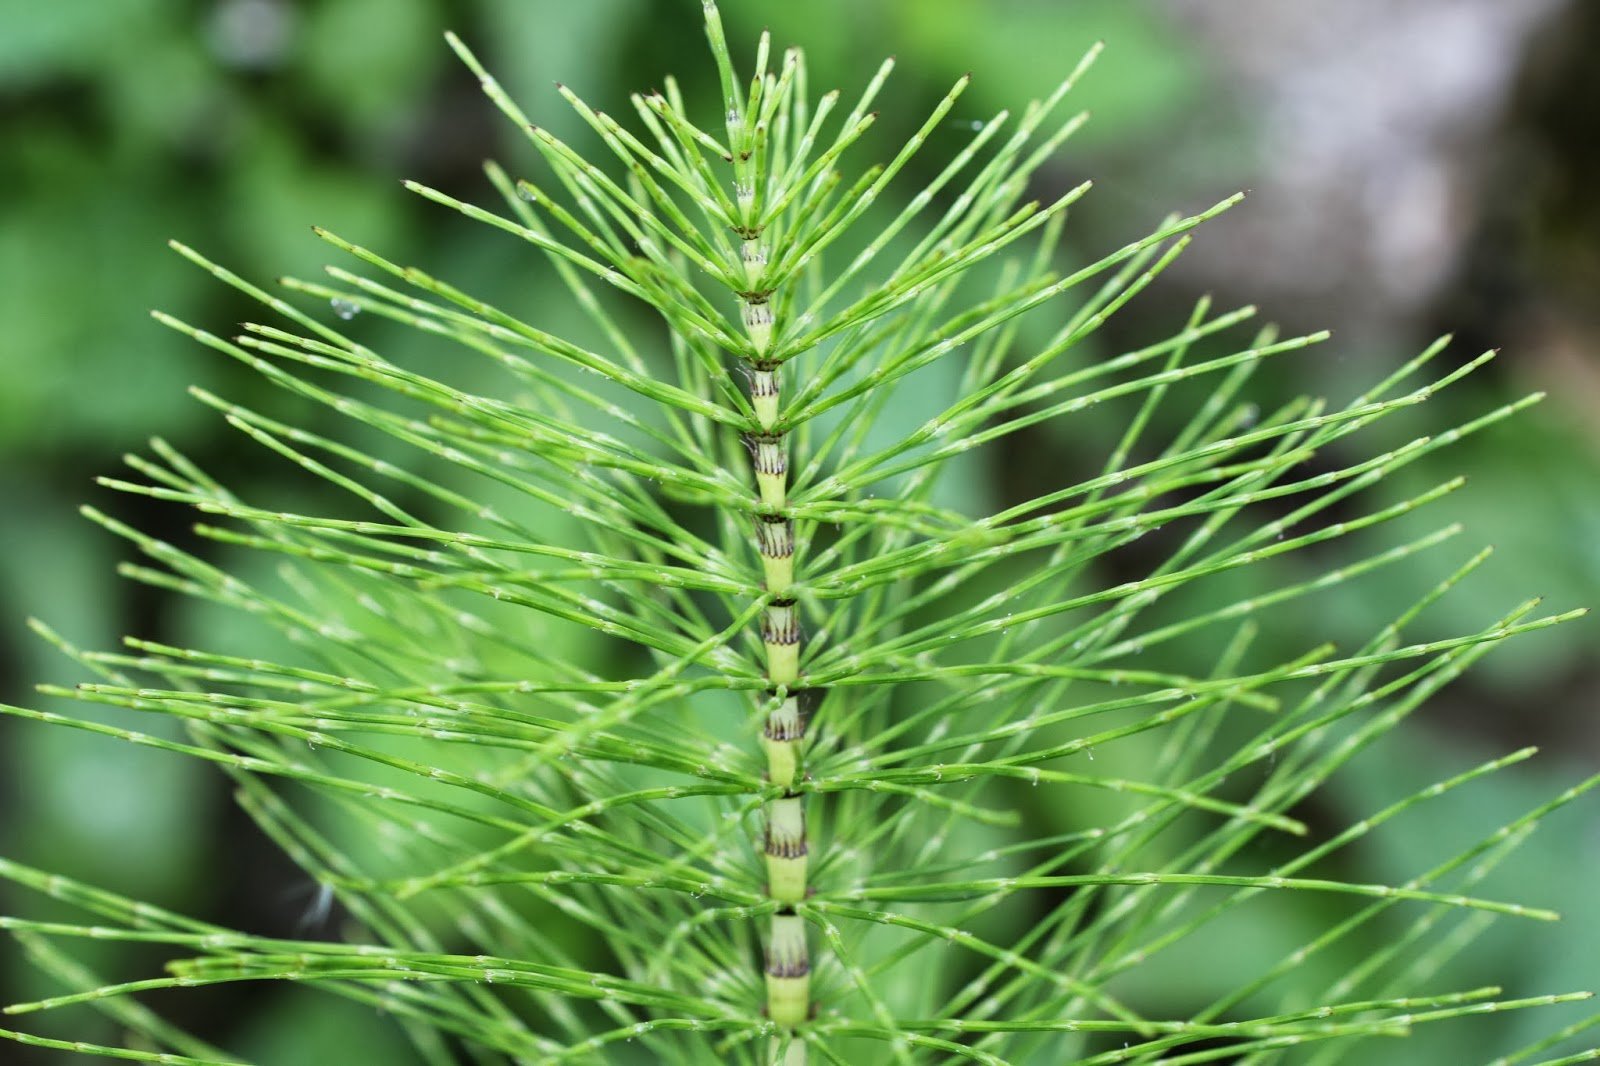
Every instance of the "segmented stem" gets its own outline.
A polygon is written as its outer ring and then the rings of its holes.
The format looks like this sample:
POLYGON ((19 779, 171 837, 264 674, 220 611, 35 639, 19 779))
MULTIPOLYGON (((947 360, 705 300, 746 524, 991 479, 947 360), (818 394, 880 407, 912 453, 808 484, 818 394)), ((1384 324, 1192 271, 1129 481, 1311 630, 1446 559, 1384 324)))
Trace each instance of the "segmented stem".
MULTIPOLYGON (((781 385, 779 368, 758 365, 751 375, 750 393, 761 431, 747 436, 757 488, 764 510, 755 521, 754 538, 770 600, 764 611, 761 630, 773 708, 768 711, 761 737, 771 782, 791 790, 766 804, 764 842, 770 897, 781 905, 772 915, 766 962, 767 1012, 772 1021, 791 1032, 783 1061, 789 1066, 805 1063, 805 1044, 791 1033, 810 1013, 810 963, 805 922, 792 908, 807 896, 808 850, 804 796, 793 790, 800 777, 805 725, 796 693, 802 636, 799 607, 790 594, 794 578, 795 525, 787 513, 788 435, 776 431, 781 385)), ((760 354, 770 343, 772 332, 771 303, 757 290, 759 267, 767 258, 761 234, 752 229, 744 244, 745 265, 752 270, 752 290, 741 294, 742 316, 751 345, 760 354)))
POLYGON ((767 359, 775 336, 773 285, 768 266, 780 257, 772 254, 763 213, 769 192, 765 170, 768 131, 762 117, 765 83, 760 61, 748 98, 740 98, 715 5, 707 0, 707 32, 723 76, 728 142, 733 179, 734 236, 738 239, 739 261, 729 273, 744 285, 736 294, 748 349, 737 354, 748 363, 749 394, 756 424, 745 436, 762 510, 754 522, 753 537, 769 599, 760 624, 770 695, 761 739, 771 782, 788 790, 765 805, 763 842, 769 897, 780 906, 771 915, 765 966, 768 1018, 785 1032, 773 1042, 772 1059, 788 1066, 805 1066, 807 1046, 794 1030, 811 1015, 810 962, 806 922, 793 908, 807 896, 809 862, 805 799, 795 788, 800 778, 805 725, 797 693, 802 635, 799 608, 791 594, 794 581, 795 527, 788 510, 789 438, 780 427, 782 375, 778 362, 767 359))

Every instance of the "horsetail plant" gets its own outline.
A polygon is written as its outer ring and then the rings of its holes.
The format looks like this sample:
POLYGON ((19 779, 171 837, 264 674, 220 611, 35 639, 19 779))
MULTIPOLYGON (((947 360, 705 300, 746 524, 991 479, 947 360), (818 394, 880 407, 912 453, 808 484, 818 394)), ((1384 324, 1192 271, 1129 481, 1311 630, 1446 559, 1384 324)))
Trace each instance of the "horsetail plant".
MULTIPOLYGON (((1556 916, 1472 892, 1548 813, 1595 785, 1588 780, 1399 885, 1347 882, 1326 861, 1391 820, 1527 758, 1526 749, 1438 782, 1310 845, 1295 807, 1498 642, 1575 616, 1535 616, 1536 600, 1450 640, 1408 641, 1414 620, 1487 558, 1476 554, 1359 648, 1264 658, 1253 641, 1271 610, 1413 561, 1457 532, 1452 526, 1239 599, 1186 595, 1403 516, 1454 490, 1453 480, 1400 503, 1362 510, 1362 489, 1525 406, 1517 402, 1435 436, 1360 453, 1356 434, 1450 386, 1490 356, 1414 385, 1442 341, 1341 407, 1301 398, 1257 417, 1241 397, 1256 367, 1325 338, 1282 338, 1202 299, 1179 333, 1109 358, 1085 359, 1089 339, 1173 263, 1194 230, 1237 196, 1059 274, 1064 223, 1087 182, 1044 204, 1024 201, 1034 177, 1086 118, 1062 108, 1095 52, 1021 116, 960 123, 965 144, 908 200, 884 195, 956 109, 963 77, 888 162, 847 174, 893 63, 885 63, 841 120, 838 91, 811 98, 804 56, 760 42, 748 83, 735 74, 715 3, 705 0, 706 27, 722 91, 716 122, 700 123, 676 83, 634 97, 630 126, 560 91, 615 160, 603 167, 528 119, 458 39, 448 40, 548 169, 540 184, 487 166, 502 206, 483 208, 414 182, 408 188, 547 257, 595 336, 582 344, 320 228, 317 234, 356 263, 273 295, 179 244, 179 253, 279 316, 230 338, 155 316, 309 404, 354 420, 350 439, 322 435, 197 389, 239 431, 348 500, 340 515, 297 514, 243 500, 164 441, 108 486, 198 509, 202 538, 278 560, 277 576, 250 580, 94 509, 87 514, 154 560, 128 577, 249 615, 288 650, 276 657, 131 639, 122 653, 87 652, 36 626, 98 679, 50 694, 177 720, 181 735, 8 706, 6 712, 215 763, 254 822, 342 907, 342 937, 289 940, 224 928, 5 860, 0 875, 92 917, 2 922, 66 993, 7 1008, 14 1015, 87 1003, 136 1035, 119 1048, 5 1030, 12 1041, 140 1061, 190 1064, 238 1061, 158 1017, 134 992, 236 981, 298 981, 392 1014, 426 1063, 1141 1063, 1368 1061, 1370 1041, 1441 1021, 1583 998, 1454 988, 1416 996, 1489 920, 1556 916), (1286 891, 1347 898, 1348 913, 1238 987, 1173 1019, 1139 1005, 1138 978, 1286 891), (975 518, 948 485, 968 451, 1116 403, 1120 427, 1086 477, 975 518), (178 956, 161 977, 111 984, 53 945, 75 937, 163 945, 178 956), (399 330, 488 360, 507 376, 491 390, 449 383, 379 351, 399 330), (1297 965, 1359 943, 1381 922, 1384 942, 1312 988, 1297 965), (573 634, 588 631, 614 645, 602 663, 588 662, 573 634)), ((1496 1061, 1530 1063, 1547 1040, 1496 1061)))

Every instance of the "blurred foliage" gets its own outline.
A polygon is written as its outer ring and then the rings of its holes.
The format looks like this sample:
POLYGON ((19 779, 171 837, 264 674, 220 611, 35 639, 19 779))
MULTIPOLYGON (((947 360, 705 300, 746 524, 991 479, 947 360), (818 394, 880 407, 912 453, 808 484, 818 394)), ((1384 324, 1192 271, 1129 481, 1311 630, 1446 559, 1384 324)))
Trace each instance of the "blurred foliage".
MULTIPOLYGON (((539 318, 567 314, 557 283, 520 248, 407 197, 394 179, 412 175, 469 198, 482 196, 481 158, 529 163, 438 39, 445 27, 462 33, 531 112, 564 136, 577 130, 550 82, 564 77, 596 105, 622 112, 626 94, 681 70, 691 95, 706 76, 692 0, 0 0, 0 455, 0 698, 27 702, 26 682, 65 679, 62 660, 22 627, 24 615, 43 616, 72 642, 110 647, 121 632, 221 644, 253 638, 236 615, 139 593, 113 576, 120 548, 75 513, 117 454, 155 433, 173 440, 248 496, 270 497, 292 479, 184 392, 196 384, 223 394, 258 386, 211 353, 168 335, 145 316, 154 305, 218 331, 246 313, 232 294, 161 247, 172 236, 255 278, 314 273, 327 253, 305 227, 322 222, 403 262, 417 262, 539 318)), ((1247 181, 1256 162, 1220 75, 1157 6, 1110 0, 822 0, 790 4, 728 3, 735 43, 770 25, 778 42, 806 46, 819 87, 860 85, 887 51, 899 53, 895 113, 907 121, 966 69, 977 75, 958 122, 1017 105, 1044 90, 1097 38, 1111 47, 1079 100, 1096 113, 1058 185, 1091 175, 1101 183, 1069 230, 1090 248, 1247 181), (1147 202, 1139 190, 1181 188, 1189 203, 1147 202)), ((183 761, 103 740, 7 722, 2 729, 4 851, 18 858, 267 932, 335 931, 286 864, 262 842, 243 846, 221 782, 183 761)), ((1373 629, 1482 542, 1497 543, 1501 558, 1456 594, 1479 622, 1528 594, 1551 593, 1555 609, 1600 602, 1600 494, 1592 426, 1536 412, 1389 480, 1381 491, 1396 500, 1466 468, 1471 487, 1413 519, 1435 527, 1456 518, 1470 527, 1455 554, 1347 593, 1330 617, 1286 617, 1270 636, 1286 646, 1373 629)), ((1442 776, 1531 737, 1554 743, 1557 759, 1537 764, 1567 782, 1584 685, 1595 685, 1592 626, 1569 625, 1498 652, 1404 741, 1358 760, 1311 818, 1341 826, 1340 795, 1366 797, 1420 771, 1442 776)), ((1571 810, 1520 853, 1511 894, 1579 917, 1556 933, 1486 941, 1545 991, 1596 984, 1592 884, 1600 873, 1595 812, 1571 810)), ((177 1018, 266 1062, 409 1062, 399 1032, 356 1007, 316 1006, 291 991, 205 999, 212 1019, 177 1018)), ((1197 999, 1257 965, 1242 958, 1297 943, 1321 917, 1293 893, 1270 928, 1240 929, 1227 945, 1195 943, 1174 956, 1169 986, 1136 990, 1155 1002, 1197 999)), ((1453 828, 1550 792, 1526 775, 1500 774, 1461 802, 1419 809, 1365 855, 1375 878, 1402 877, 1453 828)), ((1059 478, 1084 440, 1101 444, 1114 427, 1088 419, 1068 434, 1026 439, 967 468, 970 501, 1059 478)), ((1516 359, 1485 387, 1444 394, 1415 418, 1415 432, 1469 417, 1530 389, 1535 379, 1516 359)), ((1277 392, 1346 387, 1323 349, 1263 386, 1277 392)), ((1195 295, 1170 282, 1144 301, 1146 319, 1170 325, 1195 295)), ((183 538, 168 512, 121 499, 115 513, 165 536, 183 538)), ((0 973, 8 991, 39 986, 40 978, 8 951, 0 973)), ((1422 327, 1383 353, 1357 353, 1389 366, 1424 342, 1422 327)), ((1412 1062, 1466 1062, 1457 1046, 1407 1049, 1412 1062)), ((1090 815, 1046 809, 1033 816, 1061 830, 1090 815)), ((1485 1023, 1478 1054, 1516 1038, 1485 1023)), ((289 399, 249 396, 256 408, 285 414, 289 399)), ((1278 584, 1282 575, 1241 575, 1241 583, 1278 584)), ((1319 558, 1283 561, 1284 568, 1332 565, 1319 558)), ((128 967, 108 951, 108 973, 128 967)), ((74 1015, 64 1031, 95 1025, 74 1015)))

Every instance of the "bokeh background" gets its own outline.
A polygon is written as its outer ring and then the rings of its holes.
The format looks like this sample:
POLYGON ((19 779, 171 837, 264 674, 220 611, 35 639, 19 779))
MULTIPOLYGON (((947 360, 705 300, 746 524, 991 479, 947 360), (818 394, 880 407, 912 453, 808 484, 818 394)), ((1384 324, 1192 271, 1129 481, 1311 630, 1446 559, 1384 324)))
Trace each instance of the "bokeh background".
MULTIPOLYGON (((1577 0, 1340 0, 1339 4, 1182 0, 725 0, 734 45, 748 48, 761 26, 808 50, 815 86, 861 86, 887 51, 900 59, 885 117, 910 124, 964 70, 976 74, 956 125, 1046 92, 1095 39, 1110 47, 1078 98, 1096 117, 1040 184, 1098 183, 1072 227, 1080 248, 1111 248, 1162 218, 1250 188, 1248 203, 1203 230, 1196 246, 1100 343, 1148 342, 1207 291, 1225 306, 1254 302, 1289 332, 1332 326, 1335 341, 1282 365, 1261 398, 1305 390, 1344 398, 1446 330, 1457 336, 1446 366, 1498 347, 1502 358, 1414 415, 1416 431, 1441 428, 1535 390, 1550 394, 1534 411, 1395 477, 1378 495, 1396 499, 1464 470, 1470 485, 1409 523, 1411 533, 1461 520, 1467 546, 1495 543, 1498 556, 1452 599, 1461 620, 1436 616, 1437 637, 1477 625, 1537 593, 1555 610, 1600 603, 1600 72, 1600 5, 1577 0)), ((185 537, 182 514, 96 489, 91 480, 159 433, 246 494, 295 480, 184 391, 192 383, 247 401, 263 386, 149 320, 151 306, 221 332, 250 313, 234 294, 163 248, 173 236, 259 279, 316 273, 329 252, 307 229, 323 223, 402 262, 425 262, 467 289, 512 294, 529 313, 562 297, 541 259, 401 190, 403 176, 484 201, 483 158, 531 158, 439 39, 447 27, 462 33, 538 121, 565 135, 577 130, 551 83, 560 77, 594 104, 622 114, 624 95, 678 71, 691 93, 711 89, 693 0, 0 0, 0 700, 35 705, 34 681, 74 681, 72 666, 24 627, 36 615, 82 646, 111 647, 123 633, 217 645, 228 620, 116 577, 129 548, 76 514, 86 499, 162 536, 185 537)), ((321 920, 312 891, 230 805, 223 778, 190 763, 92 737, 0 720, 0 853, 262 932, 314 931, 321 920)), ((1406 820, 1361 852, 1374 878, 1405 878, 1415 848, 1446 828, 1428 819, 1508 816, 1590 773, 1600 756, 1596 627, 1584 621, 1505 646, 1321 799, 1325 825, 1347 825, 1402 774, 1442 776, 1529 742, 1546 749, 1536 763, 1477 786, 1462 806, 1406 820)), ((1600 808, 1591 800, 1553 818, 1492 888, 1570 914, 1561 930, 1506 931, 1485 940, 1464 981, 1506 978, 1528 992, 1600 987, 1600 808)), ((245 1054, 273 1063, 409 1063, 409 1051, 384 1019, 282 989, 170 1002, 174 1016, 245 1054)), ((1326 602, 1284 645, 1370 633, 1461 559, 1461 554, 1326 602)), ((1527 1039, 1527 1021, 1492 1019, 1414 1062, 1474 1062, 1527 1039)), ((0 947, 0 1000, 45 987, 8 944, 0 947)), ((1028 488, 1019 450, 969 471, 975 481, 1028 488)), ((1189 977, 1179 966, 1152 996, 1182 1006, 1189 977)), ((1071 429, 1017 447, 1070 449, 1071 429)), ((105 1039, 110 1026, 82 1015, 79 1033, 105 1039)), ((25 1050, 0 1044, 0 1063, 35 1061, 25 1050)), ((1226 982, 1230 960, 1211 958, 1206 980, 1226 982)))

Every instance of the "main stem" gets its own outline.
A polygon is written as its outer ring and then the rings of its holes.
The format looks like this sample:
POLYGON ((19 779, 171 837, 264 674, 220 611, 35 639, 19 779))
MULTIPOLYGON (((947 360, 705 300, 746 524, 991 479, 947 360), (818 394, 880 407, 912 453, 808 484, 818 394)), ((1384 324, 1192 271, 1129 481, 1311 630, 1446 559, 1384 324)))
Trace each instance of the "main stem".
MULTIPOLYGON (((788 1040, 781 1066, 805 1066, 806 1044, 793 1030, 810 1016, 810 962, 806 924, 793 907, 805 898, 808 888, 808 846, 804 797, 798 791, 805 726, 796 692, 801 635, 797 605, 792 597, 795 541, 793 520, 787 512, 789 441, 778 428, 782 381, 778 364, 764 361, 773 336, 772 293, 761 286, 769 256, 766 241, 751 210, 755 176, 749 153, 735 150, 735 193, 744 223, 739 232, 745 290, 739 293, 743 325, 756 357, 750 372, 750 394, 757 421, 756 431, 747 435, 761 507, 753 532, 770 601, 761 620, 770 696, 776 707, 768 710, 762 737, 770 782, 787 790, 767 803, 764 815, 764 845, 769 897, 775 902, 766 949, 767 1015, 786 1035, 774 1042, 774 1057, 788 1040)), ((730 140, 737 144, 742 118, 729 112, 730 140)))

